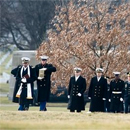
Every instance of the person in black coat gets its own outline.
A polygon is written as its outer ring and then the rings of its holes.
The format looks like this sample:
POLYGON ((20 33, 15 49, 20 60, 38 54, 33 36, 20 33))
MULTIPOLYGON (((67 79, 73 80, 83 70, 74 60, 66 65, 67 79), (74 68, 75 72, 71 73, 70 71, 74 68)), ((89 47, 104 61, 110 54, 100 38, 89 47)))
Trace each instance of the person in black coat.
POLYGON ((68 96, 69 100, 68 105, 68 109, 70 109, 70 112, 74 112, 76 110, 78 112, 82 112, 80 111, 85 110, 84 95, 84 93, 86 89, 86 82, 85 77, 84 79, 81 75, 81 70, 83 69, 79 68, 74 68, 75 72, 75 75, 74 76, 70 78, 68 89, 68 96))
POLYGON ((117 113, 121 112, 121 114, 124 110, 123 109, 123 105, 124 91, 124 81, 120 79, 120 72, 113 72, 115 76, 115 79, 110 82, 110 99, 109 97, 110 105, 110 112, 117 113))
POLYGON ((24 110, 28 110, 29 108, 29 104, 33 103, 32 102, 33 96, 33 89, 34 85, 33 83, 36 79, 36 75, 34 70, 29 64, 30 58, 26 57, 23 57, 21 58, 22 62, 23 65, 20 66, 11 72, 15 74, 14 72, 17 71, 16 74, 17 72, 16 77, 16 81, 13 97, 13 99, 14 103, 17 99, 14 98, 19 98, 19 105, 20 105, 18 109, 18 110, 22 111, 24 110))
MULTIPOLYGON (((17 80, 16 80, 14 89, 13 94, 12 102, 17 103, 19 103, 19 98, 16 97, 16 94, 19 88, 18 85, 19 84, 21 83, 17 80)), ((19 68, 21 68, 21 65, 18 65, 17 67, 11 70, 11 74, 16 78, 17 73, 19 68)))
POLYGON ((52 72, 56 72, 56 68, 51 64, 48 64, 47 61, 47 59, 50 57, 46 56, 42 56, 40 57, 41 59, 41 63, 35 66, 35 69, 37 77, 37 82, 38 98, 38 102, 40 102, 40 111, 46 111, 46 102, 49 101, 50 92, 51 84, 51 80, 50 80, 52 72))
POLYGON ((130 111, 130 72, 128 72, 127 75, 128 79, 125 83, 124 96, 124 103, 125 113, 129 113, 130 111))
POLYGON ((103 69, 101 68, 97 68, 96 71, 96 76, 92 78, 90 84, 88 93, 88 97, 90 100, 90 106, 89 111, 92 112, 105 112, 105 102, 106 98, 107 84, 107 80, 102 76, 103 72, 103 69))

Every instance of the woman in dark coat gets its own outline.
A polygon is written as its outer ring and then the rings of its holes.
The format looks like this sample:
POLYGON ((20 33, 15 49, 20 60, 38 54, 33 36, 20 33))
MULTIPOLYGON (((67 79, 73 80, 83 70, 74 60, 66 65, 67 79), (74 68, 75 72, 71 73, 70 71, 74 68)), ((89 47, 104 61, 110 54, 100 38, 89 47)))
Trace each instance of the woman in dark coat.
POLYGON ((90 83, 88 95, 89 99, 91 99, 90 103, 90 107, 89 111, 92 112, 105 112, 105 102, 106 98, 107 86, 107 80, 102 76, 103 70, 102 68, 97 68, 96 71, 97 76, 96 74, 96 76, 92 78, 90 83))
POLYGON ((50 80, 52 72, 55 72, 56 70, 56 69, 52 64, 48 64, 47 62, 48 56, 41 56, 41 63, 35 66, 36 73, 37 77, 37 81, 38 97, 38 102, 40 102, 40 111, 46 111, 46 103, 49 99, 50 93, 51 84, 51 80, 50 80), (44 69, 44 77, 38 77, 40 76, 39 71, 40 69, 44 69))
POLYGON ((85 110, 84 95, 84 93, 86 89, 86 82, 85 77, 84 79, 81 75, 81 70, 83 69, 79 68, 74 68, 75 72, 75 76, 71 77, 70 80, 68 88, 68 96, 69 100, 68 105, 68 109, 70 109, 70 112, 74 112, 76 110, 78 112, 82 112, 80 111, 85 110))

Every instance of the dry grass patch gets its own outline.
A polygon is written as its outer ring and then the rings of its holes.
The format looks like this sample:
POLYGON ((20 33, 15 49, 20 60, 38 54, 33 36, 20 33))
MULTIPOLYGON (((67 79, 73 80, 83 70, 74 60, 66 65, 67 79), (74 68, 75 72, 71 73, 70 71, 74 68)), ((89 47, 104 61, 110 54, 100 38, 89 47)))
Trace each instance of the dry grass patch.
POLYGON ((67 111, 66 112, 60 111, 49 111, 45 112, 33 111, 24 112, 16 111, 9 111, 3 112, 5 111, 0 111, 0 126, 1 130, 14 130, 20 129, 29 130, 31 129, 36 130, 40 129, 61 130, 61 129, 66 130, 76 130, 81 130, 85 129, 94 130, 130 130, 130 124, 129 126, 130 119, 130 115, 128 114, 120 114, 100 113, 92 113, 88 114, 86 111, 81 113, 71 113, 67 111))

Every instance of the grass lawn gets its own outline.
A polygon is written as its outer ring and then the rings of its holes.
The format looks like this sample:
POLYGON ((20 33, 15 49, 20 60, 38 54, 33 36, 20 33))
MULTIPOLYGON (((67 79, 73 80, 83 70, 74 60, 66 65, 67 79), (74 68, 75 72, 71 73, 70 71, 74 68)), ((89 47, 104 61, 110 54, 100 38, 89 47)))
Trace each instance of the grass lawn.
MULTIPOLYGON (((86 110, 81 112, 82 113, 70 113, 67 109, 67 104, 65 103, 47 103, 47 110, 49 111, 44 112, 40 112, 39 110, 39 106, 31 106, 29 110, 30 111, 17 111, 18 107, 18 104, 12 103, 10 101, 10 105, 9 103, 0 104, 0 130, 47 130, 87 130, 130 130, 130 114, 122 114, 102 113, 87 113, 89 104, 86 105, 86 110)), ((6 99, 3 100, 7 100, 7 97, 6 99)))
POLYGON ((53 108, 48 108, 48 111, 46 112, 42 112, 34 110, 26 111, 23 112, 19 111, 8 111, 0 110, 0 129, 3 130, 28 130, 53 130, 87 130, 130 130, 130 126, 129 123, 130 119, 130 115, 123 114, 119 114, 101 113, 92 113, 88 114, 86 111, 79 113, 71 113, 65 109, 59 108, 55 108, 51 107, 53 108))
POLYGON ((49 111, 44 112, 40 112, 39 110, 39 106, 31 106, 29 110, 30 111, 17 111, 19 105, 8 100, 8 97, 0 97, 0 130, 49 130, 98 130, 130 130, 130 114, 125 114, 101 113, 87 113, 89 105, 88 103, 86 106, 86 110, 81 112, 82 113, 70 113, 67 109, 67 103, 47 103, 47 110, 49 111))

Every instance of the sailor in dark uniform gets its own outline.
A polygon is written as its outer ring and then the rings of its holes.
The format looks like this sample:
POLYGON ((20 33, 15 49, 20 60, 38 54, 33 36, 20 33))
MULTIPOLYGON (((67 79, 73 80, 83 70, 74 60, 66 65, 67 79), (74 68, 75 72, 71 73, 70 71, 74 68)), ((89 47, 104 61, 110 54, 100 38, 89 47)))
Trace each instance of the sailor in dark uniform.
POLYGON ((76 110, 78 112, 82 112, 80 111, 85 110, 84 95, 84 93, 86 89, 86 82, 85 78, 82 77, 81 74, 82 69, 80 68, 76 68, 78 67, 74 68, 75 74, 75 75, 70 78, 68 89, 68 96, 69 100, 68 105, 68 110, 69 108, 70 112, 74 112, 76 110))
POLYGON ((127 75, 128 79, 125 83, 124 96, 124 103, 125 113, 126 113, 130 112, 130 72, 128 72, 127 75))
POLYGON ((107 80, 102 76, 103 72, 103 69, 101 68, 97 68, 96 71, 96 76, 92 78, 90 84, 88 93, 88 97, 90 100, 90 106, 89 111, 92 112, 105 112, 105 102, 106 98, 107 84, 107 80))
POLYGON ((32 101, 33 97, 33 89, 34 85, 33 83, 36 79, 36 75, 34 69, 33 70, 32 66, 29 65, 30 58, 26 57, 22 57, 21 59, 22 61, 22 65, 15 69, 13 73, 13 70, 11 73, 13 74, 14 73, 15 75, 15 71, 17 71, 16 74, 17 72, 16 77, 16 82, 13 97, 14 95, 13 100, 13 102, 17 101, 14 99, 17 98, 19 99, 19 105, 20 105, 18 109, 18 110, 22 111, 24 110, 28 110, 29 108, 29 104, 31 104, 33 100, 32 101))
POLYGON ((113 72, 115 76, 115 79, 110 82, 110 96, 109 101, 111 102, 110 105, 110 112, 118 113, 121 112, 122 114, 123 110, 123 104, 124 90, 124 81, 120 79, 120 72, 113 72))
POLYGON ((41 60, 41 63, 35 66, 36 76, 37 74, 37 81, 38 97, 38 102, 40 102, 40 111, 46 111, 46 102, 49 101, 50 93, 51 84, 51 80, 50 80, 52 72, 56 72, 56 68, 51 64, 49 64, 48 65, 47 60, 49 57, 44 55, 45 56, 40 56, 41 60))

